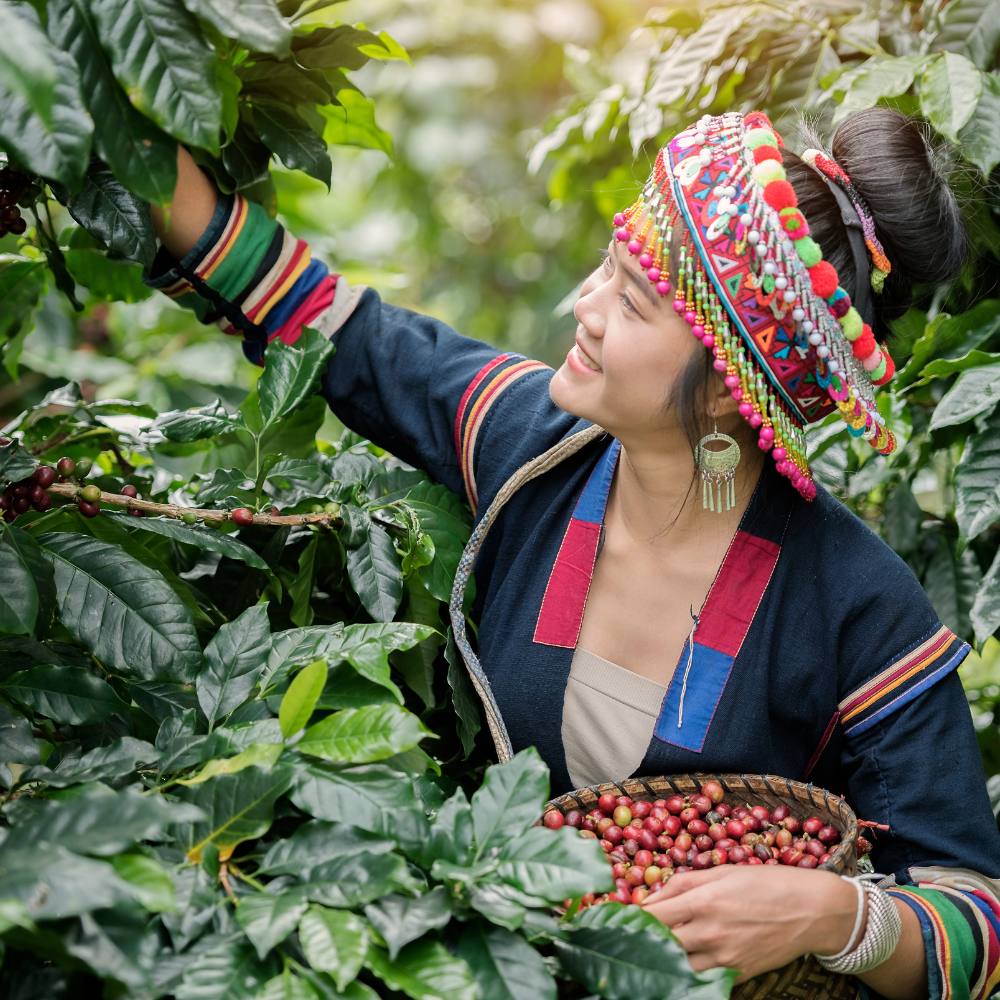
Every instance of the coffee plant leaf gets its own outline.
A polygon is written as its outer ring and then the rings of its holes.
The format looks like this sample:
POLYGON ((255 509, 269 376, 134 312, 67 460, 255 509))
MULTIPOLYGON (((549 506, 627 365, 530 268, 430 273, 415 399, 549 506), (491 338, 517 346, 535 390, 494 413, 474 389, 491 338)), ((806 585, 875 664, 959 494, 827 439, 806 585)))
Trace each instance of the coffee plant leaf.
POLYGON ((933 430, 965 422, 995 406, 1000 397, 1000 363, 983 367, 970 369, 960 375, 957 381, 948 391, 934 409, 929 428, 933 430))
POLYGON ((416 512, 422 529, 433 538, 435 553, 434 561, 429 566, 420 568, 420 576, 431 595, 439 601, 447 603, 451 598, 452 581, 471 531, 471 520, 466 507, 459 497, 440 485, 427 482, 417 485, 408 491, 405 503, 416 512))
POLYGON ((283 744, 283 737, 279 721, 273 718, 268 718, 232 724, 216 728, 207 738, 204 748, 205 758, 231 756, 240 753, 255 744, 283 744))
POLYGON ((467 923, 458 943, 457 955, 465 960, 480 988, 482 1000, 555 1000, 557 993, 556 984, 541 955, 520 935, 500 927, 493 927, 480 921, 467 923))
POLYGON ((298 169, 324 183, 329 190, 332 179, 332 164, 324 141, 292 107, 281 102, 257 99, 253 104, 253 117, 263 142, 282 162, 290 170, 298 169))
POLYGON ((971 638, 973 632, 970 615, 982 577, 982 571, 971 549, 966 548, 960 555, 956 555, 952 542, 943 535, 938 535, 936 548, 929 561, 923 580, 924 589, 942 623, 964 638, 971 638))
POLYGON ((291 836, 277 841, 269 848, 258 869, 259 873, 273 875, 297 875, 308 881, 311 869, 328 861, 351 854, 387 854, 395 849, 395 842, 349 824, 312 819, 300 825, 291 836))
POLYGON ((281 974, 268 981, 260 992, 256 994, 256 1000, 320 1000, 322 994, 318 992, 311 978, 302 978, 292 973, 287 967, 281 974))
POLYGON ((79 188, 90 158, 94 126, 82 100, 79 72, 72 56, 55 47, 38 27, 25 21, 24 27, 37 33, 34 44, 55 67, 56 76, 49 120, 36 113, 29 98, 18 92, 10 90, 0 82, 0 141, 5 149, 15 154, 28 170, 60 183, 72 193, 79 188))
POLYGON ((41 780, 56 788, 63 788, 106 779, 117 779, 131 774, 141 767, 148 768, 155 764, 158 754, 154 745, 127 735, 106 746, 96 748, 85 754, 76 762, 61 760, 55 772, 44 766, 32 768, 23 773, 20 780, 24 783, 41 780))
POLYGON ((409 872, 404 858, 397 854, 373 855, 363 852, 336 858, 313 867, 303 888, 310 901, 332 908, 352 908, 361 906, 398 889, 414 890, 417 886, 409 872))
POLYGON ((5 763, 16 763, 32 766, 40 763, 40 750, 33 737, 31 725, 26 718, 15 712, 6 703, 0 702, 0 754, 5 763))
POLYGON ((338 91, 336 103, 327 103, 320 110, 326 121, 322 139, 329 144, 382 150, 390 159, 394 159, 394 149, 391 135, 379 127, 375 119, 374 103, 354 89, 346 88, 338 91))
POLYGON ((987 640, 1000 625, 1000 553, 994 557, 992 564, 983 578, 970 612, 970 616, 977 642, 981 643, 987 640))
POLYGON ((613 881, 609 867, 599 845, 580 838, 577 830, 566 828, 566 832, 548 830, 543 827, 533 827, 516 839, 508 840, 499 854, 498 877, 526 893, 554 901, 593 892, 612 891, 613 881))
POLYGON ((211 726, 215 719, 226 716, 247 699, 266 663, 271 644, 266 603, 248 609, 235 620, 222 625, 205 650, 203 668, 198 675, 196 685, 200 704, 211 726))
POLYGON ((463 789, 460 788, 440 806, 431 825, 428 841, 421 860, 425 867, 431 868, 436 859, 442 859, 459 866, 466 866, 471 859, 473 832, 472 810, 463 789))
POLYGON ((390 960, 386 951, 376 946, 370 947, 366 961, 367 968, 391 989, 404 993, 413 1000, 477 1000, 479 989, 464 959, 453 957, 440 941, 425 939, 410 944, 400 952, 395 961, 390 960))
POLYGON ((254 766, 232 775, 219 775, 208 782, 179 790, 178 794, 183 800, 199 807, 206 818, 198 822, 178 825, 174 831, 179 846, 193 864, 200 861, 203 847, 210 842, 214 844, 222 861, 227 860, 237 846, 245 840, 260 837, 270 828, 275 801, 288 789, 294 775, 293 767, 279 765, 268 769, 254 766))
POLYGON ((310 599, 312 595, 314 572, 319 539, 319 535, 314 535, 300 554, 298 561, 298 571, 294 579, 288 586, 288 593, 292 600, 292 608, 289 616, 294 624, 301 627, 309 626, 313 623, 314 614, 310 599))
POLYGON ((258 958, 255 950, 246 940, 229 938, 186 962, 182 980, 174 989, 175 1000, 253 1000, 278 970, 279 964, 275 955, 263 961, 258 958))
POLYGON ((176 912, 176 902, 172 880, 161 864, 153 858, 140 854, 118 854, 111 858, 111 862, 116 872, 128 885, 136 900, 143 908, 152 913, 176 912))
POLYGON ((371 763, 410 749, 432 733, 422 724, 416 715, 397 705, 376 705, 357 709, 347 709, 328 716, 307 729, 295 747, 299 752, 336 762, 340 761, 357 764, 371 763))
MULTIPOLYGON (((33 472, 37 465, 37 461, 27 452, 20 442, 15 440, 0 448, 0 478, 15 481, 28 476, 33 472)), ((6 270, 0 273, 0 280, 7 272, 6 270)))
POLYGON ((347 549, 347 568, 351 584, 368 613, 378 622, 390 622, 396 614, 402 599, 403 583, 398 554, 389 533, 380 526, 368 521, 365 526, 366 539, 357 547, 347 549))
POLYGON ((524 925, 528 910, 518 901, 511 898, 504 890, 510 887, 488 883, 471 887, 469 898, 469 905, 492 923, 511 931, 517 930, 524 925))
POLYGON ((362 918, 353 913, 328 909, 313 904, 304 914, 299 925, 299 939, 304 953, 313 969, 330 974, 336 984, 337 990, 341 992, 354 980, 363 967, 369 944, 368 928, 362 918))
POLYGON ((27 18, 20 16, 13 4, 0 6, 0 88, 26 101, 32 112, 48 125, 52 124, 52 108, 58 76, 56 63, 40 27, 27 18))
POLYGON ((956 358, 941 358, 929 363, 920 373, 922 382, 936 378, 947 377, 974 368, 997 364, 1000 360, 1000 353, 985 352, 980 350, 972 350, 956 358))
POLYGON ((365 907, 365 914, 371 924, 379 933, 388 947, 389 960, 394 962, 402 948, 430 931, 440 929, 449 923, 452 915, 452 905, 445 888, 441 886, 415 899, 396 894, 391 894, 365 907))
POLYGON ((197 700, 197 693, 193 683, 137 680, 130 680, 129 685, 129 694, 139 707, 157 722, 164 724, 176 716, 180 716, 189 710, 204 718, 197 700))
POLYGON ((222 120, 222 98, 216 81, 215 52, 204 36, 195 17, 186 10, 180 0, 91 0, 91 7, 103 48, 109 57, 114 75, 136 108, 177 140, 207 150, 214 155, 219 154, 222 120))
POLYGON ((970 541, 1000 518, 1000 414, 994 412, 986 421, 982 431, 969 438, 963 451, 961 460, 955 468, 955 491, 956 503, 955 516, 963 539, 970 541))
POLYGON ((920 93, 920 109, 938 131, 954 142, 958 142, 958 133, 969 120, 973 114, 983 91, 982 76, 977 68, 965 55, 945 51, 930 64, 921 78, 920 93))
MULTIPOLYGON (((982 73, 983 93, 972 116, 959 133, 959 138, 962 156, 979 168, 985 177, 989 177, 993 169, 1000 160, 1000 81, 992 74, 982 73)), ((1000 5, 994 5, 999 12, 1000 5)))
MULTIPOLYGON (((332 343, 315 330, 304 326, 301 336, 291 346, 276 338, 265 351, 265 368, 257 383, 258 404, 264 430, 297 410, 312 398, 313 389, 325 370, 328 358, 334 351, 332 343)), ((281 450, 272 447, 267 450, 277 453, 281 450)))
POLYGON ((465 665, 455 644, 451 628, 449 627, 444 656, 448 664, 447 679, 452 696, 452 702, 457 718, 457 728, 463 749, 464 757, 468 758, 475 746, 475 739, 482 726, 480 714, 480 702, 470 679, 465 665))
POLYGON ((941 13, 940 26, 933 39, 934 49, 961 53, 966 56, 981 70, 989 69, 1000 46, 1000 6, 991 0, 957 0, 946 5, 941 13))
POLYGON ((38 541, 53 567, 60 618, 75 640, 110 667, 127 676, 150 680, 191 682, 201 662, 201 652, 190 611, 160 574, 123 552, 119 546, 84 535, 49 533, 42 534, 38 541))
POLYGON ((249 95, 258 94, 274 97, 292 105, 307 103, 324 105, 336 99, 333 90, 323 73, 317 70, 307 70, 292 62, 269 58, 265 56, 240 64, 236 72, 242 84, 242 92, 249 95))
POLYGON ((284 749, 280 743, 253 743, 240 753, 230 758, 209 760, 195 776, 187 779, 176 779, 179 785, 188 786, 201 784, 220 774, 234 774, 253 766, 259 766, 267 770, 274 766, 284 749))
POLYGON ((504 846, 510 839, 519 837, 538 820, 549 794, 549 771, 535 748, 528 748, 518 753, 508 762, 488 768, 482 785, 473 795, 471 801, 477 859, 492 848, 504 846))
POLYGON ((247 48, 283 56, 289 51, 292 34, 291 25, 283 18, 272 0, 184 0, 185 6, 193 13, 215 27, 221 34, 235 38, 247 48))
POLYGON ((0 689, 8 697, 31 708, 33 712, 45 716, 58 724, 79 725, 93 725, 103 721, 117 712, 126 711, 128 707, 117 695, 110 685, 82 667, 45 665, 17 672, 0 683, 0 689))
POLYGON ((345 24, 340 24, 333 27, 322 26, 295 35, 292 45, 296 60, 301 66, 325 69, 361 69, 372 57, 362 51, 362 47, 373 46, 380 53, 377 58, 388 56, 388 49, 379 37, 366 29, 345 24))
POLYGON ((168 440, 183 443, 201 440, 240 429, 244 425, 238 420, 231 416, 222 404, 217 398, 213 403, 195 409, 170 411, 161 414, 155 421, 154 427, 164 435, 168 440))
POLYGON ((301 731, 309 722, 321 694, 327 682, 328 670, 325 660, 316 660, 301 670, 292 681, 280 704, 279 719, 282 734, 286 739, 301 731))
POLYGON ((302 889, 296 889, 276 895, 268 893, 259 893, 241 898, 240 905, 235 912, 236 920, 256 949, 259 959, 264 960, 268 953, 292 933, 309 906, 302 889))
POLYGON ((17 529, 7 528, 0 536, 0 632, 11 634, 34 634, 40 614, 44 625, 50 620, 55 606, 55 588, 51 566, 47 562, 36 539, 28 533, 17 529))
POLYGON ((905 386, 923 376, 926 369, 936 359, 952 360, 978 348, 998 330, 998 300, 988 299, 979 303, 969 311, 955 316, 940 312, 931 322, 926 324, 920 337, 913 342, 911 357, 899 375, 900 385, 905 386))

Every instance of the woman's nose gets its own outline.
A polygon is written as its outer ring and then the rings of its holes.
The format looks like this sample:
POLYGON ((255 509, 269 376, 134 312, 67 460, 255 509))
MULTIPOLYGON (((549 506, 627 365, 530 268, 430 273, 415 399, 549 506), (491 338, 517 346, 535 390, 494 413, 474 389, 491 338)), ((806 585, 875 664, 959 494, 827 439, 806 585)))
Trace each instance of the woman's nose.
POLYGON ((598 285, 585 293, 583 291, 574 306, 573 312, 577 322, 583 326, 589 334, 595 337, 600 337, 604 335, 605 322, 600 293, 602 286, 598 285))

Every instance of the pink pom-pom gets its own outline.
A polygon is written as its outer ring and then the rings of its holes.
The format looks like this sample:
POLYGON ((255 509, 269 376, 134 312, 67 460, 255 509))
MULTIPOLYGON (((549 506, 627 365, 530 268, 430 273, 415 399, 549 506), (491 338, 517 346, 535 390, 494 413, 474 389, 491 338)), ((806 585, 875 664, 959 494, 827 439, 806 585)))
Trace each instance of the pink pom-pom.
POLYGON ((618 227, 624 226, 626 222, 626 218, 624 214, 620 212, 614 215, 613 224, 618 227))
POLYGON ((733 374, 734 375, 727 375, 725 379, 725 384, 729 389, 733 389, 739 386, 740 382, 738 376, 733 374))
POLYGON ((615 234, 618 242, 625 242, 630 239, 631 234, 628 229, 623 227, 618 229, 615 234))
POLYGON ((691 333, 695 337, 701 339, 705 333, 704 326, 700 324, 696 323, 692 327, 691 333))
POLYGON ((633 239, 627 244, 627 248, 630 254, 634 256, 641 253, 642 249, 642 245, 637 239, 633 239))
POLYGON ((671 288, 670 282, 666 280, 661 280, 657 282, 656 287, 657 292, 662 295, 670 294, 671 288))
POLYGON ((786 459, 786 449, 779 446, 774 449, 773 454, 774 458, 779 461, 786 459))
POLYGON ((875 349, 872 354, 862 360, 862 365, 866 371, 870 372, 875 370, 881 364, 882 358, 881 351, 875 349))
POLYGON ((756 428, 760 427, 763 421, 761 414, 755 412, 750 416, 748 421, 751 427, 756 428))
POLYGON ((685 311, 686 306, 683 299, 677 298, 673 303, 673 308, 675 312, 679 314, 685 311))
POLYGON ((738 387, 732 390, 731 395, 734 400, 739 401, 742 399, 743 393, 742 388, 738 387))
POLYGON ((658 281, 661 273, 660 269, 654 266, 648 267, 647 276, 650 281, 654 283, 658 281))
POLYGON ((723 359, 717 359, 713 362, 713 366, 715 370, 721 373, 726 371, 728 366, 726 361, 723 359))
POLYGON ((753 408, 750 402, 741 402, 739 409, 740 414, 745 418, 749 418, 753 413, 753 408))
POLYGON ((696 321, 696 315, 695 311, 691 310, 687 310, 684 315, 684 319, 688 324, 693 326, 696 321))
POLYGON ((643 253, 639 258, 639 265, 644 269, 651 267, 654 258, 648 253, 643 253))

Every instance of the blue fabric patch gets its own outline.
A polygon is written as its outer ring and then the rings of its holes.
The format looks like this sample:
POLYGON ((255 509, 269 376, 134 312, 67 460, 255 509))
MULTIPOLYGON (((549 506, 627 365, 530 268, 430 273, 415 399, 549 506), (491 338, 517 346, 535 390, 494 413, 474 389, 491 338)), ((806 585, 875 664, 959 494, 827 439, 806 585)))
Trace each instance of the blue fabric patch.
POLYGON ((609 491, 620 449, 620 442, 613 440, 596 465, 579 499, 573 515, 575 519, 588 523, 603 524, 609 491))
POLYGON ((731 671, 734 657, 702 645, 695 640, 693 657, 684 694, 682 726, 678 728, 681 694, 687 667, 689 646, 686 642, 669 688, 664 699, 653 735, 665 742, 697 752, 701 752, 709 727, 731 671))

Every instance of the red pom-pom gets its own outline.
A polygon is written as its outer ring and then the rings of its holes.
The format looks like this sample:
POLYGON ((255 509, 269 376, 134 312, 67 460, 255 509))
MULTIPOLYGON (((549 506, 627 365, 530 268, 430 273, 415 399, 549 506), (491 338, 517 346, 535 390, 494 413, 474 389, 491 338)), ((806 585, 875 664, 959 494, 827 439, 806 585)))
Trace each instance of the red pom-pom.
POLYGON ((855 357, 862 360, 870 356, 876 349, 877 345, 872 330, 867 324, 863 324, 861 336, 852 342, 852 350, 855 357))
POLYGON ((744 123, 747 130, 756 126, 765 126, 771 129, 771 124, 768 118, 763 112, 757 111, 752 111, 744 117, 744 123))
POLYGON ((777 180, 769 182, 764 189, 764 198, 768 205, 776 211, 791 207, 797 207, 797 198, 791 183, 786 180, 777 180))
POLYGON ((775 160, 780 163, 782 162, 782 155, 776 147, 767 145, 757 147, 753 150, 754 162, 758 164, 766 160, 775 160))
POLYGON ((834 294, 838 286, 838 276, 834 267, 828 261, 821 261, 809 269, 812 286, 815 293, 822 298, 827 299, 834 294))
POLYGON ((883 377, 874 382, 874 384, 880 386, 885 384, 892 379, 895 372, 895 366, 892 358, 884 346, 881 349, 886 362, 886 371, 883 377))

